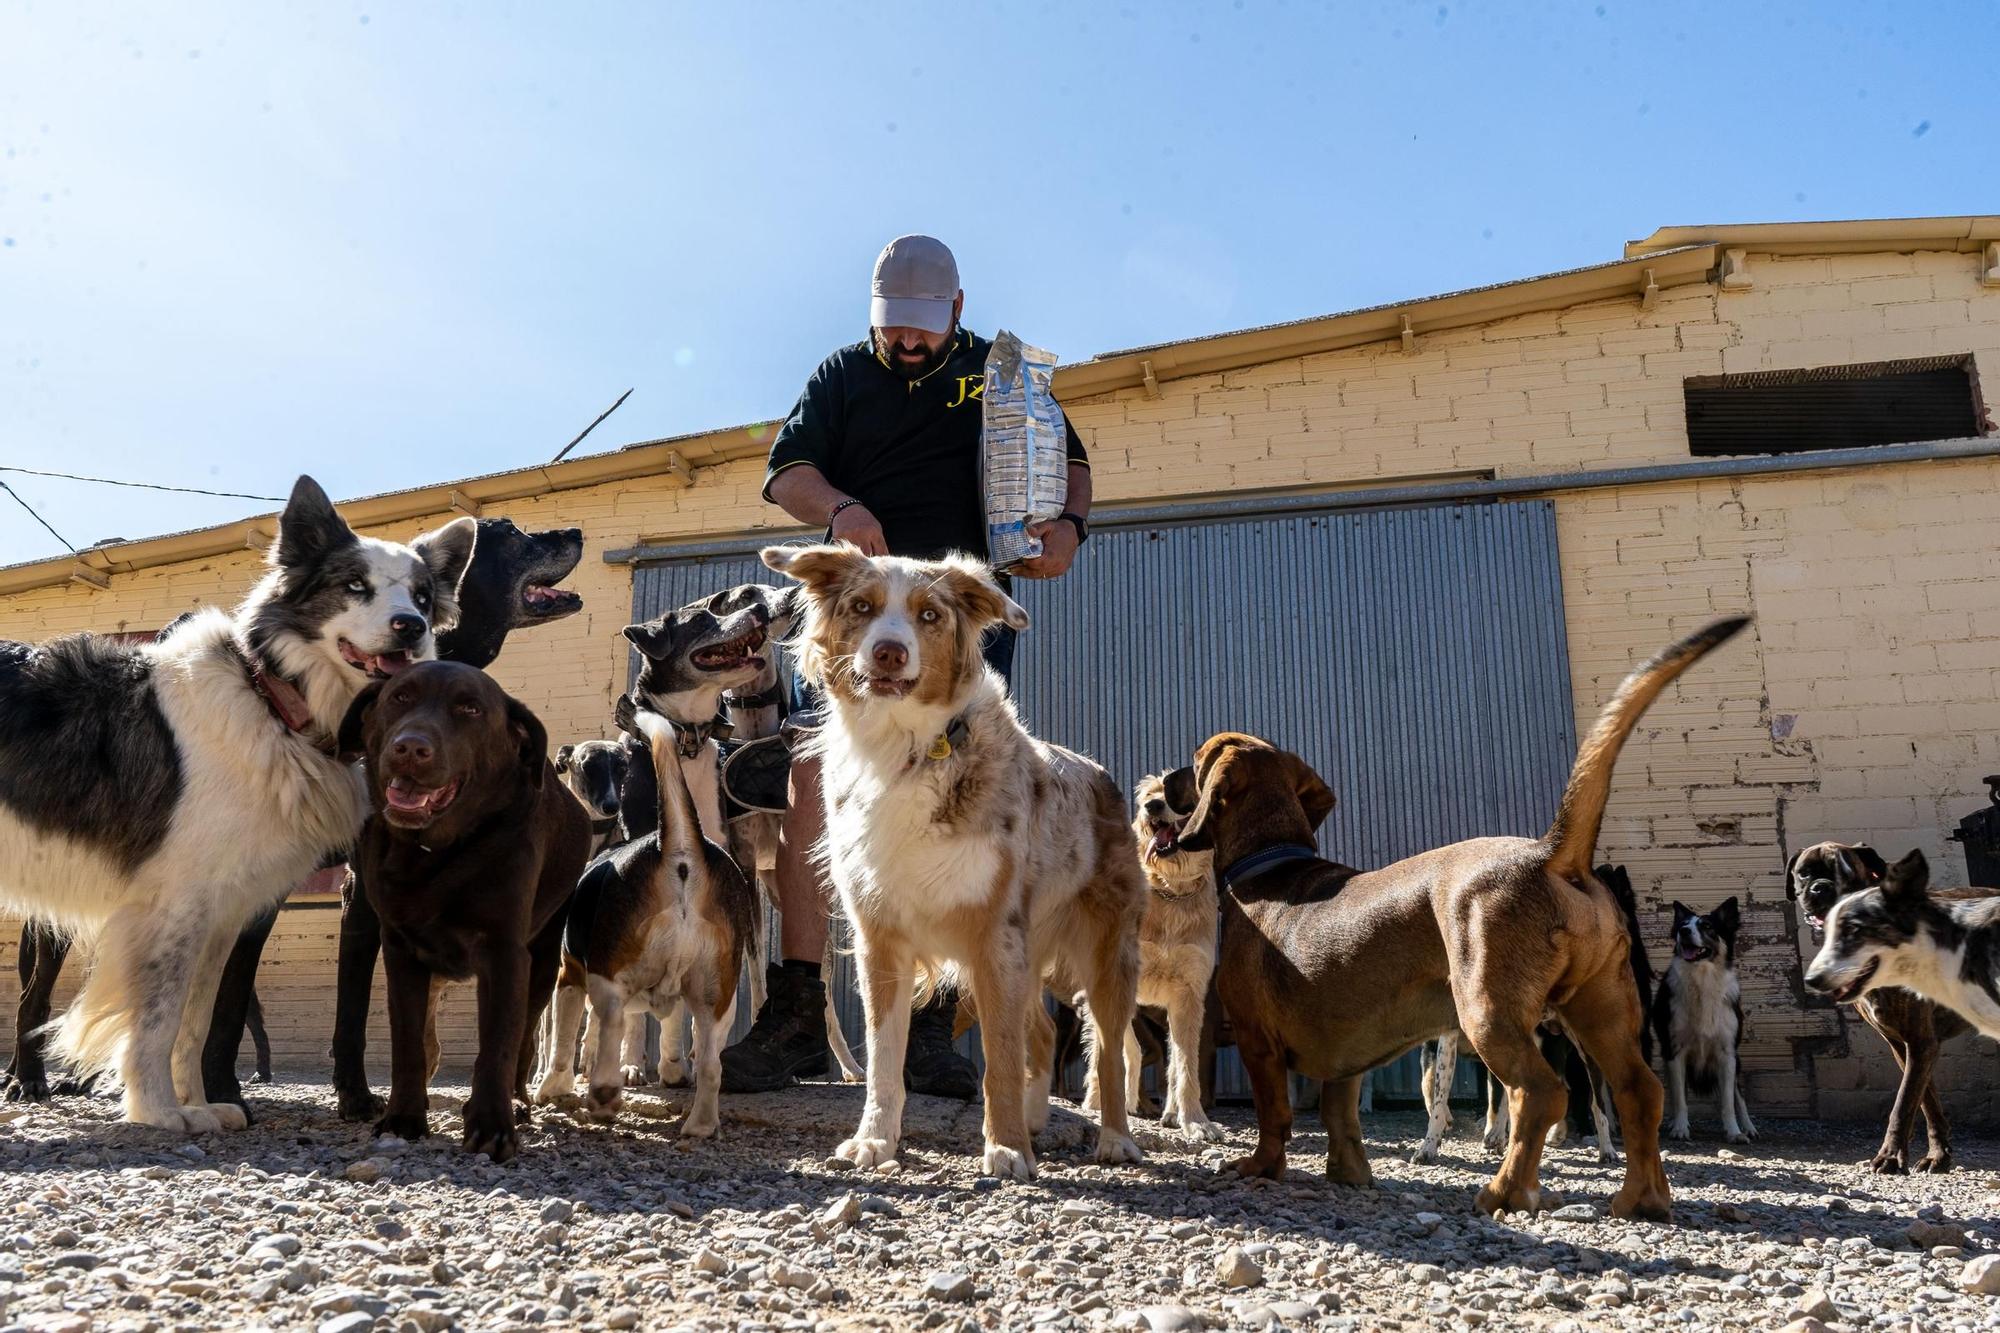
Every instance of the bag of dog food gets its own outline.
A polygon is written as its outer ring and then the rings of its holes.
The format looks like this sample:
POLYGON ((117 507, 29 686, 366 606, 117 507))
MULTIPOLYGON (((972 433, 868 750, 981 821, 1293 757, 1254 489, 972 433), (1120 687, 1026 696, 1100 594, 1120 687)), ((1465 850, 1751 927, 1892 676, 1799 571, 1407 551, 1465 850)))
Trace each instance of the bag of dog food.
POLYGON ((1067 455, 1064 416, 1051 391, 1056 355, 1023 343, 1015 334, 1002 330, 994 338, 984 368, 982 462, 989 559, 998 568, 1041 555, 1042 541, 1028 533, 1028 527, 1060 516, 1067 496, 1067 455))

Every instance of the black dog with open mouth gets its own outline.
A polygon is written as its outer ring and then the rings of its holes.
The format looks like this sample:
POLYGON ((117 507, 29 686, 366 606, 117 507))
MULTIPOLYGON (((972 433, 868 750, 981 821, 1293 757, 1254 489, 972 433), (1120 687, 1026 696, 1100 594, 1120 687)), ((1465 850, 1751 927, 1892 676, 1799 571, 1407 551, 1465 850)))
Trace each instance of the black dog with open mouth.
POLYGON ((502 1163, 518 1151, 515 1100, 525 1109, 536 1023, 555 986, 565 906, 588 859, 589 820, 553 772, 542 722, 482 672, 459 663, 421 663, 358 696, 341 727, 342 749, 364 753, 375 814, 364 828, 358 859, 360 881, 380 923, 391 1029, 392 1082, 389 1103, 376 1131, 414 1140, 425 1133, 428 1084, 434 1065, 434 1006, 442 980, 477 979, 479 1047, 464 1116, 464 1147, 502 1163))

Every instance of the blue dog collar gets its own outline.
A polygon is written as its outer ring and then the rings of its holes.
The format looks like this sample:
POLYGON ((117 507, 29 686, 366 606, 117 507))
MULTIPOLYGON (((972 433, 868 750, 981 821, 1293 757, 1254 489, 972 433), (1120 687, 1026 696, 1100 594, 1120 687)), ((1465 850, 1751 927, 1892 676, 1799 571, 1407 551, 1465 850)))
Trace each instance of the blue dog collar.
POLYGON ((1316 848, 1299 844, 1278 844, 1235 861, 1223 870, 1220 877, 1225 887, 1231 887, 1251 879, 1281 864, 1299 861, 1320 859, 1316 848))

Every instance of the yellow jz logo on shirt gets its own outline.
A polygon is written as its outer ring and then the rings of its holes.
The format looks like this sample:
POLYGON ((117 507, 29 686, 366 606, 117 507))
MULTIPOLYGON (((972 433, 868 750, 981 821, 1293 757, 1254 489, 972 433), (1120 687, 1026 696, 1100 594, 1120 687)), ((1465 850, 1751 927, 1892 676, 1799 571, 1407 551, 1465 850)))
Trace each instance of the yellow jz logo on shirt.
POLYGON ((947 404, 948 408, 956 407, 969 400, 979 400, 983 397, 984 375, 958 376, 956 382, 958 390, 957 397, 947 404))

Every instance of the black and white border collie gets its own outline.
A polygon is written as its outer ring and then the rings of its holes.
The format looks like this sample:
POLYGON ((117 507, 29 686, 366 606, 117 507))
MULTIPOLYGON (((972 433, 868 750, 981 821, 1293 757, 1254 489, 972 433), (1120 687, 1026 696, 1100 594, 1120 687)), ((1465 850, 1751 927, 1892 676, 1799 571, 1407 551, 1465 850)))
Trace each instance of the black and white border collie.
POLYGON ((1678 901, 1674 903, 1674 955, 1655 995, 1651 1016, 1654 1032, 1667 1068, 1669 1136, 1677 1140, 1689 1140, 1687 1093, 1690 1083, 1699 1093, 1716 1092, 1726 1142, 1743 1143, 1755 1138, 1757 1132, 1741 1090, 1739 1052, 1742 1036, 1742 1015, 1735 943, 1740 925, 1739 902, 1733 895, 1711 913, 1699 914, 1678 901))
POLYGON ((205 1102, 200 1062, 221 969, 240 928, 299 884, 328 853, 350 847, 368 807, 357 769, 335 754, 340 719, 366 682, 433 655, 434 632, 456 619, 456 587, 473 551, 476 525, 469 517, 452 522, 408 545, 356 536, 312 479, 301 477, 283 513, 266 574, 233 615, 211 609, 195 614, 151 645, 127 647, 82 634, 40 644, 0 643, 0 904, 96 942, 93 974, 61 1022, 57 1050, 85 1073, 116 1065, 124 1086, 124 1115, 130 1121, 189 1133, 244 1126, 241 1108, 205 1102))
POLYGON ((1839 898, 1826 919, 1824 944, 1805 974, 1806 986, 1839 1002, 1849 1002, 1876 988, 1901 986, 1961 1015, 1983 1034, 2000 1040, 2000 898, 1984 894, 1933 894, 1929 888, 1929 866, 1921 851, 1913 851, 1890 867, 1883 884, 1839 898))

